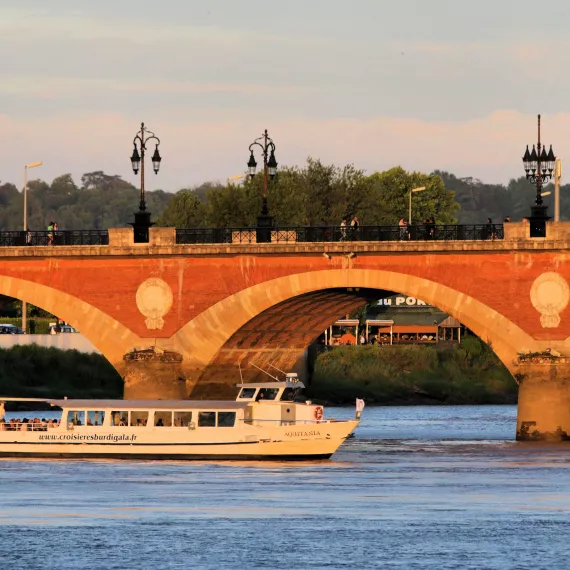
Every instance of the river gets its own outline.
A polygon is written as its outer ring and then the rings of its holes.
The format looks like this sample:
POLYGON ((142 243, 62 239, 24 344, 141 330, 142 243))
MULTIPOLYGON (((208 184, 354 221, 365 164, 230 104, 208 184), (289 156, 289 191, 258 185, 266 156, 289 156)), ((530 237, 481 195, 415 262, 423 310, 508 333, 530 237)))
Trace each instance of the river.
MULTIPOLYGON (((570 447, 562 445, 541 446, 514 443, 516 406, 467 406, 463 407, 366 407, 356 437, 346 442, 330 461, 298 463, 256 462, 184 462, 72 460, 0 460, 0 567, 13 570, 102 568, 108 570, 184 568, 195 569, 405 569, 565 569, 569 567, 570 499, 566 486, 570 481, 570 447)), ((328 409, 328 415, 349 417, 352 409, 328 409)))

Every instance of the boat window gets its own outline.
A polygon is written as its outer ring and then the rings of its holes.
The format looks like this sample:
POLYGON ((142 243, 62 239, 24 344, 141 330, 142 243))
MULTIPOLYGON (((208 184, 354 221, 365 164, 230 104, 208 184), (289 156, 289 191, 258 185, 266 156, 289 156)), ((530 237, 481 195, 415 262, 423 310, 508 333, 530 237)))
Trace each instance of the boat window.
POLYGON ((296 396, 297 390, 298 389, 292 388, 286 388, 283 393, 281 397, 281 401, 294 401, 296 396))
POLYGON ((276 397, 279 391, 279 389, 275 388, 261 388, 257 396, 256 401, 269 400, 275 400, 276 397))
POLYGON ((147 425, 149 413, 147 410, 142 411, 136 410, 138 411, 130 411, 130 426, 137 427, 143 427, 147 425))
POLYGON ((179 427, 187 427, 191 423, 192 419, 192 412, 184 411, 174 411, 174 426, 179 427))
POLYGON ((216 412, 199 412, 199 416, 198 425, 201 427, 215 427, 216 423, 216 412))
POLYGON ((218 427, 233 427, 235 424, 236 412, 218 412, 218 427))
POLYGON ((254 388, 242 388, 242 389, 239 395, 239 398, 244 399, 250 399, 254 397, 256 389, 254 388))
POLYGON ((172 427, 172 417, 173 411, 160 411, 155 411, 154 416, 154 425, 158 427, 172 427))
POLYGON ((85 411, 68 410, 67 422, 72 424, 75 426, 82 426, 86 425, 85 418, 85 411))
POLYGON ((121 426, 121 427, 129 425, 129 411, 111 411, 111 425, 114 426, 121 426))
POLYGON ((87 425, 92 426, 102 426, 104 421, 105 413, 104 411, 87 411, 87 425))

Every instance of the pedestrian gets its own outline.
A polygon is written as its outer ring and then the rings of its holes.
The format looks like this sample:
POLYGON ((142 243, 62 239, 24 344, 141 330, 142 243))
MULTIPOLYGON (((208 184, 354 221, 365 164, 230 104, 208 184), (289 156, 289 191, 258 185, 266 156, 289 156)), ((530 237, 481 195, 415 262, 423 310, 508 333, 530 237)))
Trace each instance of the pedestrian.
POLYGON ((355 240, 356 238, 357 231, 359 227, 359 221, 356 215, 354 215, 352 219, 350 224, 350 228, 352 240, 355 240))
POLYGON ((360 338, 359 340, 361 345, 365 345, 366 343, 366 339, 364 335, 364 334, 361 333, 360 338))
POLYGON ((340 225, 340 241, 345 241, 347 234, 347 219, 345 216, 342 221, 340 225))
POLYGON ((53 245, 54 235, 54 222, 50 222, 47 228, 48 245, 53 245))
POLYGON ((489 217, 487 221, 487 229, 488 237, 492 240, 494 240, 496 234, 494 225, 491 218, 489 217))
POLYGON ((410 238, 407 225, 408 227, 407 221, 403 218, 401 218, 399 222, 399 226, 400 240, 404 240, 410 238))
POLYGON ((511 222, 510 217, 511 216, 506 216, 504 220, 504 223, 508 223, 511 222))

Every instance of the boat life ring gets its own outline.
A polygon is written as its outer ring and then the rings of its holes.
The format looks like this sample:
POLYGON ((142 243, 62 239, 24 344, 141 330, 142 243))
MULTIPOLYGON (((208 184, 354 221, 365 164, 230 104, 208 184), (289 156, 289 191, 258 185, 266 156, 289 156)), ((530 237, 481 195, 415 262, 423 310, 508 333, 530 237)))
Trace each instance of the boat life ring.
POLYGON ((317 406, 314 410, 314 418, 318 421, 322 420, 323 416, 323 409, 321 406, 317 406))

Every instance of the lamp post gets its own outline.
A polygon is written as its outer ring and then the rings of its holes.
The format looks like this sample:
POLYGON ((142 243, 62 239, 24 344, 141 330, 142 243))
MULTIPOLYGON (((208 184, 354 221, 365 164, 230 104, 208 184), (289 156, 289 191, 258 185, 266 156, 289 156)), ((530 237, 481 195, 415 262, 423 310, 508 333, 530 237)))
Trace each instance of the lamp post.
POLYGON ((247 164, 249 176, 253 179, 256 172, 257 163, 254 156, 253 149, 255 146, 259 146, 262 152, 264 172, 262 206, 261 214, 257 217, 257 242, 271 242, 271 229, 273 226, 273 219, 269 214, 267 201, 268 191, 268 177, 272 179, 276 176, 277 170, 277 162, 275 156, 275 145, 272 139, 268 135, 267 128, 261 137, 257 138, 249 147, 250 153, 250 157, 247 164))
POLYGON ((418 192, 420 192, 426 190, 426 189, 425 185, 424 187, 420 187, 416 188, 410 190, 409 195, 409 216, 408 223, 411 227, 412 223, 412 194, 418 192))
POLYGON ((551 179, 555 168, 556 160, 551 144, 548 154, 545 147, 541 145, 541 116, 538 114, 538 139, 537 146, 534 145, 531 153, 528 144, 523 157, 524 168, 527 180, 532 184, 536 186, 536 196, 535 203, 531 208, 531 215, 527 218, 530 224, 530 237, 546 237, 546 221, 550 219, 547 213, 548 207, 543 204, 542 195, 542 191, 543 183, 551 179))
MULTIPOLYGON (((23 219, 24 239, 24 243, 28 244, 27 233, 28 228, 27 221, 27 197, 28 175, 28 170, 37 167, 42 166, 43 163, 41 162, 36 162, 25 165, 24 172, 23 197, 23 219)), ((22 300, 22 328, 25 334, 26 333, 27 325, 27 302, 22 300)))
POLYGON ((134 148, 131 158, 132 167, 135 175, 140 171, 140 196, 139 211, 134 214, 135 218, 134 223, 131 223, 134 229, 134 243, 149 243, 149 228, 155 224, 150 221, 151 213, 146 211, 145 186, 145 164, 146 144, 152 140, 156 141, 155 151, 152 157, 153 169, 157 175, 162 161, 158 148, 160 141, 153 132, 149 131, 142 122, 141 127, 133 139, 133 144, 134 148))
POLYGON ((554 221, 559 223, 560 219, 560 185, 562 174, 562 163, 560 159, 557 159, 555 165, 555 208, 554 221))

